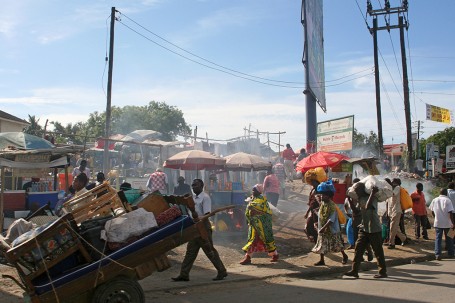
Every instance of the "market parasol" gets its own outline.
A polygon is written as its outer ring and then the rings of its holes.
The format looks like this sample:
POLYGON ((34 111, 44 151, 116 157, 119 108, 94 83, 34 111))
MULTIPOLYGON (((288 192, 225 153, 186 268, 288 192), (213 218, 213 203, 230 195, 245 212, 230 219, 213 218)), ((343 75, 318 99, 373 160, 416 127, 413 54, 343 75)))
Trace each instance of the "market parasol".
POLYGON ((163 166, 167 168, 179 169, 184 170, 194 170, 211 169, 215 169, 224 168, 226 160, 215 155, 212 155, 211 153, 199 150, 188 150, 176 154, 165 161, 163 166))
POLYGON ((304 158, 296 164, 296 171, 300 171, 305 172, 310 169, 318 167, 333 167, 340 163, 343 159, 349 159, 349 157, 341 154, 321 151, 312 154, 304 158))
POLYGON ((39 137, 29 134, 21 132, 5 132, 0 134, 0 149, 6 149, 10 148, 17 149, 29 150, 38 149, 51 149, 56 147, 44 138, 39 137))
POLYGON ((242 152, 239 152, 225 157, 226 161, 225 168, 232 171, 249 171, 254 170, 254 171, 271 169, 272 165, 269 161, 265 160, 259 156, 242 152))

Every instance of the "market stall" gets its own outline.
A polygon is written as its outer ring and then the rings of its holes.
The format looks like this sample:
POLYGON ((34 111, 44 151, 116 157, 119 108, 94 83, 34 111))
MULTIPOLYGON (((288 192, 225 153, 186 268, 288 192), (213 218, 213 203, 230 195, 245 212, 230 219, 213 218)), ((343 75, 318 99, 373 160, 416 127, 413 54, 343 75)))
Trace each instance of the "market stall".
POLYGON ((245 213, 246 199, 250 193, 251 187, 256 184, 258 179, 256 175, 258 171, 272 169, 272 163, 256 155, 240 152, 233 154, 225 157, 226 161, 224 170, 215 175, 212 175, 209 186, 209 192, 213 204, 217 207, 221 207, 229 205, 234 205, 235 207, 226 212, 215 215, 215 228, 219 231, 242 231, 246 228, 245 213))
POLYGON ((363 179, 362 178, 368 175, 379 175, 379 171, 376 165, 378 164, 378 159, 373 157, 368 158, 356 158, 344 159, 338 163, 338 164, 331 168, 331 176, 337 180, 334 184, 336 191, 335 195, 333 199, 336 204, 344 204, 346 198, 346 194, 347 190, 352 184, 352 180, 355 178, 363 179))
POLYGON ((70 147, 56 147, 47 149, 33 150, 4 150, 0 151, 1 186, 0 195, 0 227, 5 228, 13 221, 17 218, 26 216, 29 212, 43 206, 49 202, 53 208, 58 200, 58 190, 67 190, 68 182, 65 183, 65 188, 60 188, 59 175, 59 170, 64 170, 65 180, 68 180, 68 156, 82 151, 83 147, 72 146, 70 147), (8 177, 9 182, 6 181, 8 177))

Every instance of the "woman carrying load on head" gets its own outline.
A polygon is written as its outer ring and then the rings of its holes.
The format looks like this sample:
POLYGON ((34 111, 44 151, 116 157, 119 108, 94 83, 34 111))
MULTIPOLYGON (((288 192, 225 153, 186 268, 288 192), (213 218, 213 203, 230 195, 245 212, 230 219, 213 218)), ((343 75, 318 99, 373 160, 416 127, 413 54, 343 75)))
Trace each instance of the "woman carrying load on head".
POLYGON ((324 182, 320 183, 317 188, 317 192, 316 196, 320 203, 318 218, 318 238, 315 246, 313 247, 312 252, 320 254, 320 261, 313 265, 318 266, 325 265, 324 255, 331 252, 342 252, 342 264, 346 264, 348 260, 348 257, 344 251, 344 245, 339 222, 338 217, 337 206, 332 200, 335 192, 335 188, 331 180, 324 182))
POLYGON ((306 221, 304 228, 304 230, 308 238, 314 243, 316 243, 318 236, 318 232, 316 227, 315 227, 318 221, 319 202, 316 197, 316 191, 317 187, 320 183, 316 179, 312 179, 310 184, 314 187, 310 190, 308 205, 308 209, 304 217, 306 221))
POLYGON ((267 200, 262 194, 262 185, 258 184, 253 187, 251 199, 248 204, 245 213, 248 224, 248 243, 241 249, 246 252, 244 259, 239 263, 243 265, 251 264, 251 255, 255 252, 268 252, 268 255, 272 257, 270 262, 277 262, 279 256, 276 247, 272 227, 272 213, 267 200))

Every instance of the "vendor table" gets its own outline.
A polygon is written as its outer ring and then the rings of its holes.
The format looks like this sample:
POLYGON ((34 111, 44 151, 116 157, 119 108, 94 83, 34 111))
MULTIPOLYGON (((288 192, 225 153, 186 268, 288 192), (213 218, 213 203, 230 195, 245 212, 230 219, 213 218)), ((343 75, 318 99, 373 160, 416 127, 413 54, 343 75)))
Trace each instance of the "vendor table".
POLYGON ((212 202, 212 208, 216 208, 231 205, 235 205, 236 207, 227 211, 219 213, 215 215, 214 220, 215 230, 220 231, 242 231, 246 228, 245 209, 246 204, 245 200, 247 197, 247 192, 239 190, 233 190, 231 191, 215 191, 209 192, 212 202))

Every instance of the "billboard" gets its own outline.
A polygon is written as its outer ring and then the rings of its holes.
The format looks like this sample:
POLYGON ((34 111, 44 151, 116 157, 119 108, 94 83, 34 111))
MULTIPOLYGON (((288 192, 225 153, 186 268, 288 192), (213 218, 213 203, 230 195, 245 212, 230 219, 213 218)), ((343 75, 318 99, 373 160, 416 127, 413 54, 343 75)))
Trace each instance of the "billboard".
POLYGON ((352 150, 353 137, 354 127, 354 115, 327 121, 317 123, 317 151, 325 151, 329 152, 340 151, 347 151, 352 150))
POLYGON ((429 120, 448 124, 452 124, 455 125, 455 123, 453 113, 451 110, 435 106, 428 104, 426 104, 426 119, 429 120))
POLYGON ((448 145, 450 146, 446 146, 446 168, 447 170, 451 170, 455 169, 455 145, 448 145))
POLYGON ((303 60, 307 73, 306 86, 309 91, 315 98, 325 113, 326 109, 325 86, 324 61, 323 32, 323 0, 302 0, 302 11, 301 18, 305 33, 305 46, 303 60))

